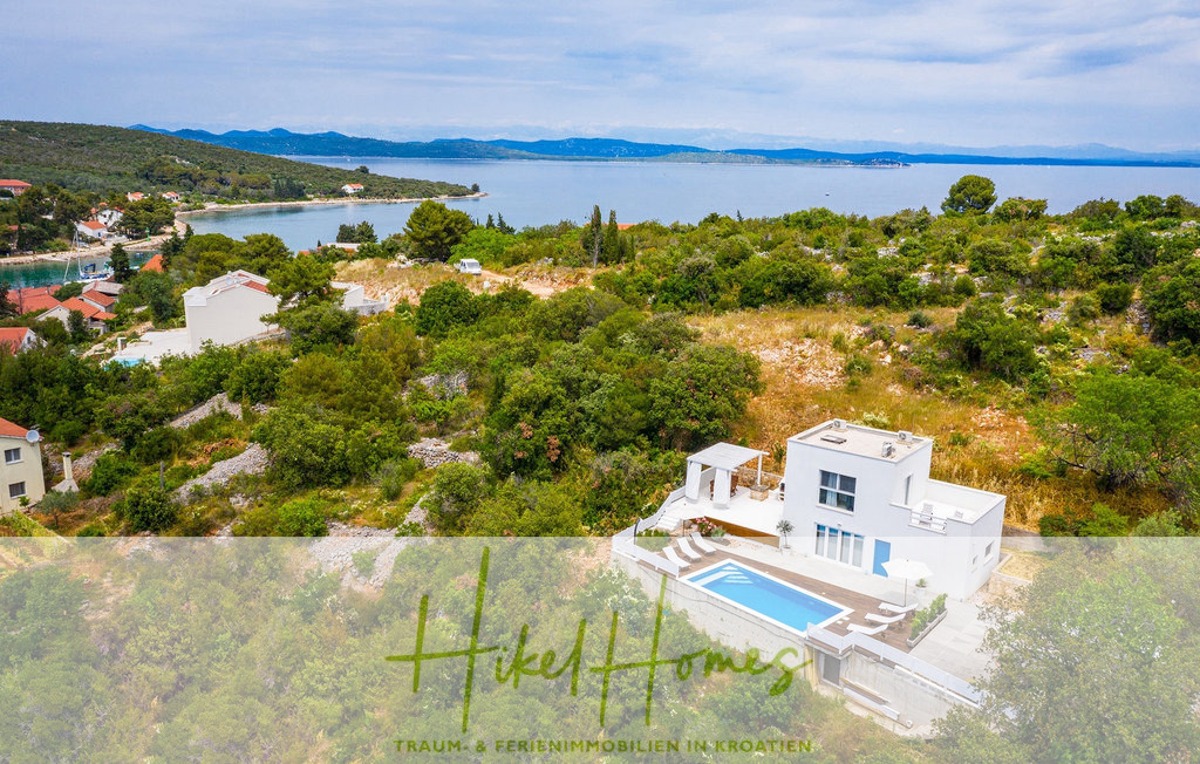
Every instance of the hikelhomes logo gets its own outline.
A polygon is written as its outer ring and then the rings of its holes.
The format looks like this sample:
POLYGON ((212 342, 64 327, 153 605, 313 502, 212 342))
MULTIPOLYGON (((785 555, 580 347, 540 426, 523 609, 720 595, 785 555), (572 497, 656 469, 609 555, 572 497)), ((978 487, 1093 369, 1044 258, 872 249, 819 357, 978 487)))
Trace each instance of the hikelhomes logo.
POLYGON ((600 727, 604 727, 613 677, 623 672, 645 672, 645 725, 651 726, 655 685, 664 671, 669 671, 680 682, 721 672, 754 675, 775 672, 778 676, 769 689, 770 696, 782 695, 791 687, 795 674, 810 663, 794 648, 781 649, 769 660, 764 660, 757 649, 750 649, 741 658, 712 647, 667 657, 669 653, 661 643, 667 577, 662 578, 656 605, 653 635, 649 654, 642 659, 626 661, 616 658, 620 613, 614 610, 609 627, 606 652, 601 661, 585 660, 585 647, 588 625, 587 619, 579 619, 574 641, 565 654, 551 650, 529 652, 530 626, 524 623, 514 646, 481 643, 490 558, 490 546, 482 550, 475 594, 472 627, 468 644, 460 649, 426 650, 426 637, 431 595, 423 595, 420 602, 414 650, 410 653, 387 656, 388 661, 412 664, 412 689, 417 694, 421 688, 422 669, 432 662, 455 660, 462 661, 464 682, 461 724, 463 733, 469 730, 472 695, 477 683, 488 676, 498 685, 518 690, 523 679, 557 680, 569 675, 571 696, 578 696, 582 676, 595 675, 601 678, 598 718, 600 727))

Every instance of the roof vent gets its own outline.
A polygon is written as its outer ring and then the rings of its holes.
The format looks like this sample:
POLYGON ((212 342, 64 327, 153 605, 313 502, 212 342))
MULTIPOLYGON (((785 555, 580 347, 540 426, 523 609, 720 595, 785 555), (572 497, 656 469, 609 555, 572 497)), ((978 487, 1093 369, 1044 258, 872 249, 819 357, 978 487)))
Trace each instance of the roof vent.
POLYGON ((846 443, 847 439, 841 436, 830 434, 825 434, 820 437, 821 442, 822 441, 838 445, 846 443))
POLYGON ((913 442, 914 438, 912 432, 902 430, 898 432, 898 441, 905 444, 913 442))
POLYGON ((834 419, 832 423, 833 429, 841 430, 845 429, 846 425, 845 421, 841 419, 834 419))
POLYGON ((895 447, 893 443, 889 441, 882 444, 882 456, 885 458, 889 458, 893 456, 895 452, 895 447))

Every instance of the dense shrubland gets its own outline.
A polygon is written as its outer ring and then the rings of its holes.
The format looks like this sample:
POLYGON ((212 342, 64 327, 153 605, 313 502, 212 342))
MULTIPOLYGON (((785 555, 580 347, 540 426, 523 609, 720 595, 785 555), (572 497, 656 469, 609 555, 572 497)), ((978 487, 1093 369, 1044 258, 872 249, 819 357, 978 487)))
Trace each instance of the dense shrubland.
MULTIPOLYGON (((237 489, 260 504, 313 493, 331 510, 396 526, 419 497, 434 528, 441 533, 569 534, 610 531, 640 514, 681 476, 681 454, 721 438, 740 438, 779 452, 780 434, 760 420, 764 349, 749 336, 790 324, 782 317, 799 310, 817 325, 773 342, 814 342, 838 359, 838 387, 811 397, 821 413, 868 416, 884 387, 924 400, 928 419, 909 426, 929 432, 943 427, 937 411, 1002 410, 1020 424, 1019 448, 967 473, 971 422, 945 422, 943 475, 1008 493, 1015 522, 1078 533, 1101 512, 1122 518, 1107 528, 1192 527, 1200 464, 1200 381, 1194 348, 1200 341, 1200 312, 1191 296, 1200 281, 1193 254, 1200 249, 1196 207, 1180 197, 1090 201, 1067 215, 1046 216, 1044 200, 996 200, 984 182, 952 187, 941 215, 914 209, 875 219, 811 209, 769 219, 737 219, 714 214, 694 225, 647 222, 625 227, 594 209, 590 222, 514 230, 501 219, 478 224, 431 201, 406 231, 379 240, 368 224, 345 225, 338 238, 358 240, 357 254, 330 248, 294 259, 276 237, 187 236, 167 243, 168 275, 139 274, 117 312, 129 323, 147 314, 168 325, 179 320, 178 294, 186 287, 238 266, 265 274, 289 307, 276 317, 291 339, 266 348, 210 349, 194 359, 173 359, 157 374, 147 369, 117 369, 71 355, 65 342, 0 363, 0 417, 41 424, 55 439, 74 444, 117 441, 96 494, 113 494, 140 481, 180 484, 205 466, 186 433, 166 438, 160 426, 167 418, 223 390, 235 400, 272 406, 253 423, 232 421, 223 437, 237 448, 258 440, 273 456, 268 474, 237 489), (410 271, 428 280, 418 303, 363 321, 339 311, 328 285, 335 259, 400 256, 426 260, 476 258, 492 269, 520 274, 585 268, 594 283, 540 301, 514 283, 476 295, 436 263, 410 271), (446 437, 483 460, 430 473, 408 465, 405 447, 423 434, 446 437), (696 331, 724 314, 749 327, 715 342, 696 331), (1059 503, 1023 499, 1061 493, 1059 503)), ((202 529, 237 514, 223 498, 210 496, 190 530, 202 529)), ((813 416, 792 411, 780 427, 800 428, 813 416)), ((789 383, 771 376, 771 396, 789 383)))

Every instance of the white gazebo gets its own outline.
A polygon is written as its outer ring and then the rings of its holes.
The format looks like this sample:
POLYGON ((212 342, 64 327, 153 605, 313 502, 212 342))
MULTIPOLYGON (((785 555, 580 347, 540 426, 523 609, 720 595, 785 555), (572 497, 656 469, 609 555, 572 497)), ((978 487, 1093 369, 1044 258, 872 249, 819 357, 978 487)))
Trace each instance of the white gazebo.
POLYGON ((712 503, 715 509, 729 507, 730 498, 736 485, 734 474, 741 467, 751 461, 756 461, 758 474, 756 482, 761 483, 762 467, 762 458, 767 452, 727 443, 718 443, 690 456, 687 460, 687 475, 685 487, 685 499, 692 503, 700 501, 705 487, 711 486, 712 503))

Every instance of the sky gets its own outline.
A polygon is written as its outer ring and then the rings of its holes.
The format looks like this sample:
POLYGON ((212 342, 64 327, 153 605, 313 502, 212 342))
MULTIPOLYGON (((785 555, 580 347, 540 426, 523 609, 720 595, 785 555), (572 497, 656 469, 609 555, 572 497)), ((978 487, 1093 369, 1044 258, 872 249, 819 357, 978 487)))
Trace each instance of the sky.
POLYGON ((604 136, 691 143, 712 148, 802 145, 837 147, 864 141, 973 147, 1104 144, 1145 152, 1200 149, 1200 4, 1193 0, 957 0, 810 0, 800 3, 707 0, 594 2, 298 0, 207 0, 203 2, 39 0, 7 3, 0 41, 0 118, 221 130, 283 127, 300 132, 327 131, 393 139, 604 136))

